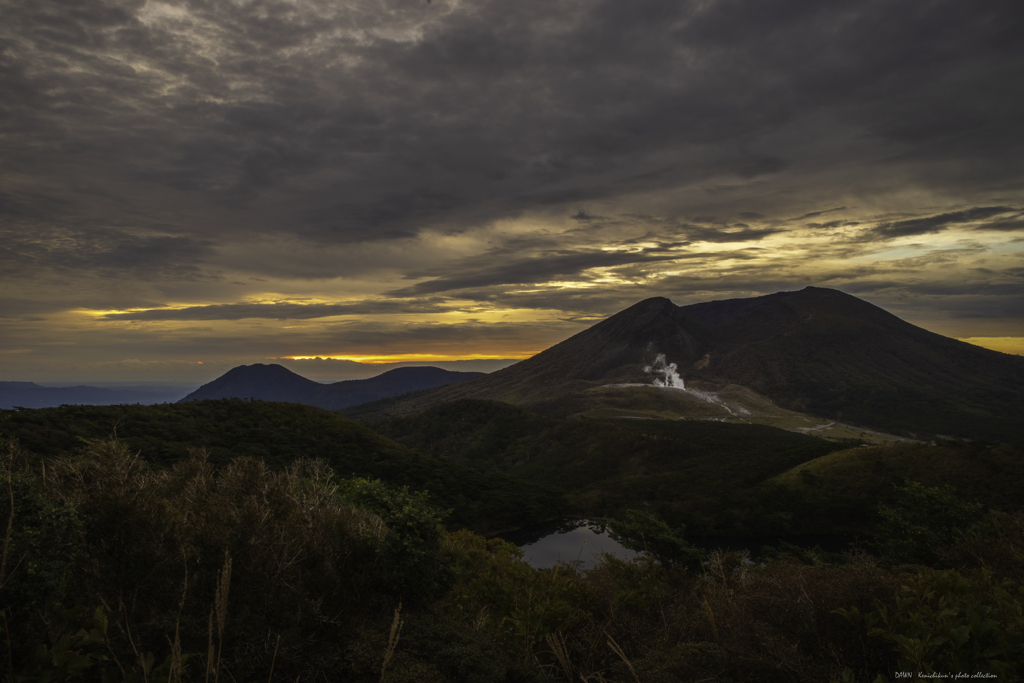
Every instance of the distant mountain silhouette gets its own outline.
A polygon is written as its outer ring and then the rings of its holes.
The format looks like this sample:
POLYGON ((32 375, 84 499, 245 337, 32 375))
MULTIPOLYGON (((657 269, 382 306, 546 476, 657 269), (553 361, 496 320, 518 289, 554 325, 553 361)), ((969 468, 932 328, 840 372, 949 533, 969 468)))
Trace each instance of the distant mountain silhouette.
POLYGON ((211 399, 236 398, 249 398, 262 400, 301 403, 331 410, 336 410, 409 392, 435 388, 476 377, 483 373, 450 371, 432 367, 408 367, 398 368, 369 379, 343 381, 329 384, 322 384, 302 377, 280 365, 253 364, 234 368, 212 382, 204 385, 184 398, 180 402, 211 399))
POLYGON ((318 402, 312 404, 328 409, 335 410, 406 393, 450 385, 483 375, 483 373, 473 372, 451 371, 433 367, 404 367, 391 370, 375 377, 359 380, 349 380, 327 385, 323 385, 317 398, 318 402))
POLYGON ((521 405, 544 402, 603 384, 653 381, 644 370, 660 353, 677 366, 683 378, 746 386, 785 408, 880 429, 931 435, 935 434, 1024 442, 1024 358, 988 350, 920 329, 869 303, 836 290, 810 287, 796 292, 783 292, 755 298, 715 301, 680 307, 661 297, 644 300, 533 357, 488 375, 390 404, 387 413, 411 413, 441 402, 465 398, 494 399, 521 405))
POLYGON ((176 388, 156 385, 148 388, 112 387, 107 388, 83 385, 66 387, 47 387, 30 382, 16 381, 0 382, 0 409, 10 409, 15 407, 32 408, 56 407, 62 405, 88 405, 151 404, 177 401, 185 391, 176 388))
POLYGON ((179 402, 199 400, 234 398, 250 398, 268 401, 307 403, 302 399, 316 394, 324 385, 301 376, 278 364, 254 364, 235 367, 213 381, 203 385, 183 398, 179 402))

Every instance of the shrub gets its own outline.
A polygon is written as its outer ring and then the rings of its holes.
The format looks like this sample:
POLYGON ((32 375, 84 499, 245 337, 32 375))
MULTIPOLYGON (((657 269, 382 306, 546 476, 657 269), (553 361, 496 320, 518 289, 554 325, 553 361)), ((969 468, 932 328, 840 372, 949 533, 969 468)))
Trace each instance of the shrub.
POLYGON ((571 565, 560 565, 550 570, 535 570, 522 560, 523 552, 510 543, 497 539, 485 539, 464 530, 450 535, 445 543, 456 567, 456 574, 459 578, 449 594, 450 609, 479 629, 488 629, 512 656, 530 661, 553 633, 574 629, 586 617, 593 601, 593 593, 583 576, 571 565))
POLYGON ((153 468, 116 441, 94 442, 79 456, 52 465, 49 485, 80 512, 90 561, 76 565, 74 590, 81 596, 93 596, 124 616, 110 647, 124 661, 133 650, 166 651, 168 637, 178 628, 186 652, 206 652, 211 609, 226 551, 233 560, 233 576, 218 613, 217 633, 224 631, 224 666, 239 680, 267 670, 279 649, 276 672, 293 676, 305 666, 335 669, 344 661, 344 639, 366 615, 385 609, 393 588, 382 579, 397 573, 392 563, 414 558, 410 565, 421 570, 414 578, 438 574, 428 568, 429 541, 407 529, 437 536, 436 515, 416 506, 407 495, 364 480, 344 483, 321 461, 298 460, 283 472, 273 472, 260 460, 239 457, 218 471, 208 463, 204 452, 196 451, 169 470, 153 468), (342 490, 372 490, 378 499, 404 502, 390 513, 392 521, 406 525, 393 533, 377 514, 357 506, 342 496, 342 490), (410 538, 413 552, 402 554, 410 538))
POLYGON ((996 675, 1001 680, 1020 680, 1024 673, 1024 587, 1007 580, 997 581, 991 572, 983 571, 969 578, 954 571, 925 571, 902 587, 894 608, 878 605, 876 610, 865 618, 868 625, 875 624, 870 632, 894 644, 899 654, 898 669, 925 673, 946 672, 982 672, 996 675))
POLYGON ((3 545, 0 575, 0 607, 7 622, 12 628, 17 624, 21 627, 6 636, 14 649, 27 650, 27 640, 40 638, 45 631, 43 616, 48 605, 65 600, 69 588, 68 575, 86 560, 81 520, 74 505, 61 499, 43 485, 38 475, 25 469, 24 455, 13 442, 7 442, 7 459, 0 474, 0 541, 3 545))
POLYGON ((945 565, 958 568, 970 567, 975 568, 987 568, 999 576, 1024 583, 1024 512, 1006 513, 991 510, 984 519, 964 533, 958 542, 951 546, 938 548, 935 552, 945 565))
POLYGON ((437 597, 452 581, 449 567, 442 566, 440 549, 444 528, 442 523, 446 514, 431 505, 426 492, 409 493, 408 487, 395 488, 376 480, 354 478, 339 482, 339 496, 346 502, 376 514, 381 518, 387 530, 382 543, 383 559, 378 586, 384 592, 394 592, 405 602, 425 602, 437 597))
POLYGON ((703 553, 689 545, 684 537, 685 527, 681 526, 674 529, 649 513, 638 510, 627 510, 625 520, 610 520, 609 525, 609 535, 625 547, 634 551, 650 553, 659 563, 666 567, 677 564, 699 571, 703 553))
POLYGON ((960 500, 952 486, 930 487, 908 480, 903 487, 895 487, 899 497, 898 506, 893 508, 883 506, 878 509, 882 518, 883 556, 892 563, 913 563, 933 565, 940 561, 935 551, 952 545, 980 519, 981 504, 960 500))

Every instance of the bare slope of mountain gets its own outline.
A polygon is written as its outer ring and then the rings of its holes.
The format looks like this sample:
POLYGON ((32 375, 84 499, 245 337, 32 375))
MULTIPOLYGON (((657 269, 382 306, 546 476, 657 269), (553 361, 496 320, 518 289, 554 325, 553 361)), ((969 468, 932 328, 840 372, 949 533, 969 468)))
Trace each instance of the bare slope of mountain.
POLYGON ((357 380, 349 380, 320 386, 319 392, 309 404, 332 410, 336 410, 410 392, 446 386, 476 377, 483 373, 452 371, 434 367, 403 367, 394 369, 372 378, 357 380))
POLYGON ((432 367, 408 367, 398 368, 369 379, 343 381, 330 384, 323 384, 304 378, 277 364, 238 366, 214 381, 204 385, 181 400, 186 401, 231 398, 249 398, 262 400, 300 403, 335 410, 409 392, 435 388, 475 377, 482 373, 450 371, 432 367))
POLYGON ((408 414, 437 403, 464 398, 495 399, 522 405, 536 404, 608 384, 653 381, 644 370, 661 354, 678 366, 682 378, 745 386, 788 409, 876 428, 925 435, 939 434, 1018 442, 1024 440, 1020 417, 1024 412, 1024 359, 953 340, 918 328, 869 303, 835 290, 810 287, 796 292, 783 292, 757 298, 714 301, 679 308, 666 298, 646 299, 529 359, 489 375, 391 404, 387 412, 408 414))

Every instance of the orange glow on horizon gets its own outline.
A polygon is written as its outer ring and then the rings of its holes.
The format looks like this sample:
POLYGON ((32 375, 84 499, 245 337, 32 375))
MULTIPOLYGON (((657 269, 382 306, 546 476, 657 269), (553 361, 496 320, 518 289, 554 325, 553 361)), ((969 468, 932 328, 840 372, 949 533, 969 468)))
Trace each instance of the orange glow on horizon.
POLYGON ((539 352, 525 353, 514 353, 503 355, 460 354, 456 355, 442 354, 404 354, 361 356, 357 355, 330 355, 281 357, 276 360, 343 360, 372 365, 405 362, 446 362, 466 360, 501 360, 510 359, 521 360, 532 356, 539 352))
POLYGON ((1019 355, 1024 352, 1024 337, 960 337, 959 340, 968 343, 1004 353, 1015 355, 1019 355))

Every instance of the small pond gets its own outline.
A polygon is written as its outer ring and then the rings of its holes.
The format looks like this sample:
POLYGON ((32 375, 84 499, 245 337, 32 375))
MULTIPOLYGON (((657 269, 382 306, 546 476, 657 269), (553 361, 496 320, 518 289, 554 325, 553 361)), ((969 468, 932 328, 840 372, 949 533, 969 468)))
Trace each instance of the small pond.
MULTIPOLYGON (((498 536, 516 545, 524 551, 524 557, 534 568, 551 568, 559 562, 581 561, 586 569, 594 568, 600 561, 600 553, 608 553, 624 559, 634 558, 637 553, 624 547, 610 537, 603 521, 581 518, 566 518, 524 528, 498 536)), ((830 535, 806 535, 797 537, 695 537, 686 539, 694 546, 709 551, 720 549, 731 551, 750 550, 752 556, 757 555, 761 548, 778 546, 782 540, 806 549, 818 546, 829 552, 841 552, 847 549, 853 537, 830 535)))
POLYGON ((600 553, 608 553, 624 559, 634 558, 637 553, 624 547, 609 536, 603 523, 595 520, 573 518, 560 520, 533 526, 500 535, 503 539, 515 544, 525 552, 524 558, 535 568, 550 568, 561 562, 581 561, 586 569, 594 568, 599 562, 600 553))

